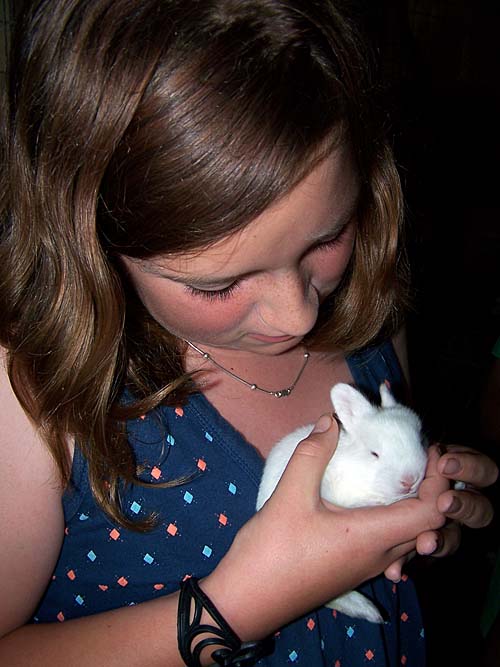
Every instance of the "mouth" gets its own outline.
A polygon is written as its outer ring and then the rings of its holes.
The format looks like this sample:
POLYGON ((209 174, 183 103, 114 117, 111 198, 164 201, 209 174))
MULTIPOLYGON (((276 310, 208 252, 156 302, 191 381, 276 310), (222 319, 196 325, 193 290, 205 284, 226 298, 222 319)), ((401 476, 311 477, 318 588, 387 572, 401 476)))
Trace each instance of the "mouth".
POLYGON ((255 340, 266 343, 278 343, 287 342, 295 339, 297 337, 288 335, 280 336, 268 336, 260 334, 248 334, 249 337, 255 340))

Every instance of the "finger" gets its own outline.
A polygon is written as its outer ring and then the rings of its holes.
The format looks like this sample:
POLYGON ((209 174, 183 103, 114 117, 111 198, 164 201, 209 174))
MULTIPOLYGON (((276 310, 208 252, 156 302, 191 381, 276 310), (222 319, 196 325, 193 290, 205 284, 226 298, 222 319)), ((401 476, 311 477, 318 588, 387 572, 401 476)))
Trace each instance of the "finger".
POLYGON ((461 532, 460 525, 455 522, 451 522, 438 531, 428 531, 422 534, 417 537, 417 552, 421 555, 431 555, 434 557, 440 557, 453 554, 459 547, 461 539, 461 532))
POLYGON ((338 439, 338 425, 331 415, 326 414, 321 416, 310 435, 298 444, 287 466, 279 484, 282 489, 286 486, 291 501, 295 497, 302 503, 309 501, 316 503, 319 499, 320 484, 326 467, 335 451, 338 439))
POLYGON ((419 488, 418 495, 422 500, 430 499, 433 497, 437 498, 441 493, 449 489, 449 481, 440 474, 438 470, 438 465, 440 458, 439 450, 436 446, 429 447, 427 468, 425 477, 419 488))
POLYGON ((438 463, 438 471, 449 479, 460 480, 480 488, 486 487, 494 483, 498 477, 498 469, 494 461, 487 456, 477 451, 463 447, 448 445, 446 448, 446 453, 442 455, 438 463))
POLYGON ((409 553, 408 555, 401 558, 394 562, 385 569, 384 573, 385 577, 394 583, 398 583, 401 579, 402 575, 402 570, 405 564, 411 556, 409 553))
POLYGON ((438 497, 437 506, 439 511, 449 518, 459 522, 471 528, 482 528, 486 526, 491 522, 494 513, 492 504, 486 497, 481 494, 470 491, 460 491, 450 490, 443 493, 438 497))

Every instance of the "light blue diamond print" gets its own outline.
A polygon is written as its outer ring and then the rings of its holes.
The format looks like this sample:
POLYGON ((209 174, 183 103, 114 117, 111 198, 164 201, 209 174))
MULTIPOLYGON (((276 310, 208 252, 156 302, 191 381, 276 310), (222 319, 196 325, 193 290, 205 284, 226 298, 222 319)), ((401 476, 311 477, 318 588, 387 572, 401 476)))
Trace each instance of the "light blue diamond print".
POLYGON ((78 595, 75 597, 75 601, 80 605, 82 605, 84 604, 84 600, 82 596, 78 595))
POLYGON ((92 551, 94 550, 90 550, 87 555, 88 559, 93 562, 96 560, 96 556, 95 552, 92 551))
POLYGON ((90 516, 83 513, 82 512, 79 516, 79 520, 82 521, 84 521, 88 519, 89 517, 90 516))
POLYGON ((289 659, 291 662, 295 662, 298 658, 298 653, 294 650, 293 649, 289 655, 289 659))
POLYGON ((166 438, 168 444, 172 446, 175 444, 175 438, 170 434, 168 434, 166 438))
POLYGON ((151 564, 154 562, 154 557, 153 557, 148 553, 146 553, 143 559, 146 563, 151 564))
POLYGON ((426 637, 425 636, 425 630, 423 627, 420 632, 421 639, 422 638, 426 637))
POLYGON ((207 432, 205 432, 205 438, 210 442, 214 441, 213 440, 213 439, 212 435, 207 432))
POLYGON ((141 505, 135 501, 133 501, 130 508, 133 513, 138 514, 141 508, 141 505))
POLYGON ((203 555, 207 557, 207 558, 211 557, 212 553, 212 549, 209 546, 205 545, 202 551, 203 555))
POLYGON ((237 487, 232 483, 229 483, 228 488, 229 492, 234 495, 236 494, 237 487))
POLYGON ((193 500, 193 495, 188 491, 186 491, 184 495, 184 501, 190 504, 193 500))
POLYGON ((353 626, 349 626, 346 631, 346 635, 347 634, 349 638, 352 638, 355 633, 355 630, 351 627, 353 626))

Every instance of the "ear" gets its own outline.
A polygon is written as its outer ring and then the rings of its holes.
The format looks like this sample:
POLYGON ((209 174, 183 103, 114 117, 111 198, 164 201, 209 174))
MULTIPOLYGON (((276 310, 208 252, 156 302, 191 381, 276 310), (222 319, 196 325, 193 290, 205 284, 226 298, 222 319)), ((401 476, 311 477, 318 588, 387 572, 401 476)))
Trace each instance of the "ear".
POLYGON ((358 420, 376 411, 376 409, 364 396, 360 391, 347 384, 339 383, 334 386, 331 391, 331 398, 334 409, 337 414, 342 425, 346 431, 352 430, 355 426, 358 420))
POLYGON ((380 395, 381 399, 381 405, 385 408, 389 407, 393 407, 397 405, 397 403, 389 389, 386 383, 382 383, 379 388, 380 395))

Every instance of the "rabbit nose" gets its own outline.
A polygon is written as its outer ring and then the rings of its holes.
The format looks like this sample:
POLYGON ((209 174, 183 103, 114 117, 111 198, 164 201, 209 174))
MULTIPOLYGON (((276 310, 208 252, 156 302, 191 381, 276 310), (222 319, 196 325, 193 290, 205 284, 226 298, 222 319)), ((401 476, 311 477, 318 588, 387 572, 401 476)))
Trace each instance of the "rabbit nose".
POLYGON ((417 481, 415 477, 410 475, 405 475, 400 481, 400 483, 403 493, 407 494, 414 491, 414 487, 417 481))

